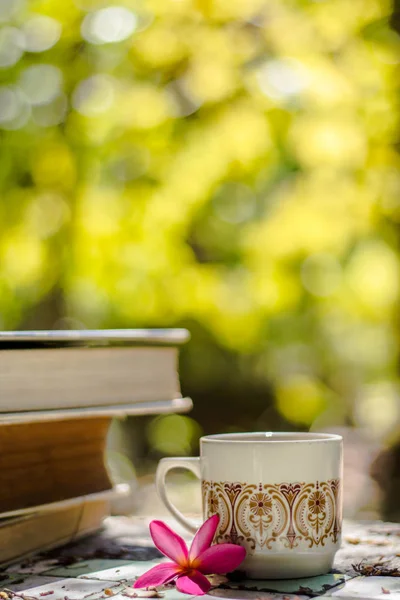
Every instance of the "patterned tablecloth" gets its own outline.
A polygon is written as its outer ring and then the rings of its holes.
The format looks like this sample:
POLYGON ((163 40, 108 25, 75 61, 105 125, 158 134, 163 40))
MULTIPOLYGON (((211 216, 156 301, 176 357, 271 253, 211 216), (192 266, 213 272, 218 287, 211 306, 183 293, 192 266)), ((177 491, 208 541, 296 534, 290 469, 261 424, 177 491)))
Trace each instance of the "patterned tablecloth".
MULTIPOLYGON (((130 597, 163 597, 167 600, 181 600, 189 597, 179 593, 172 587, 158 591, 135 591, 131 586, 136 577, 161 560, 160 554, 154 547, 148 533, 149 518, 112 517, 106 520, 104 530, 98 534, 72 545, 37 556, 6 568, 0 573, 1 585, 0 599, 42 600, 48 596, 48 600, 106 600, 112 598, 116 600, 125 600, 130 597)), ((222 577, 214 581, 215 585, 205 600, 218 598, 266 600, 270 599, 289 600, 323 597, 329 598, 364 599, 374 598, 400 600, 400 525, 377 522, 373 523, 345 523, 343 548, 337 553, 334 571, 326 575, 307 579, 276 581, 230 581, 222 577)), ((174 524, 175 529, 182 533, 174 524)))

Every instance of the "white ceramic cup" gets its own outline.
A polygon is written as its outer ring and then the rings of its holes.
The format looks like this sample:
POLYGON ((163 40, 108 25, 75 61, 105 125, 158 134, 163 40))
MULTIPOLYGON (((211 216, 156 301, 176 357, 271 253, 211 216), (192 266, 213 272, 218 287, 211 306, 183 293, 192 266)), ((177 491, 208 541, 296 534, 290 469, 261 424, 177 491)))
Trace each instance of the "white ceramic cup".
POLYGON ((319 433, 278 433, 265 432, 212 435, 200 439, 201 456, 194 458, 165 458, 159 462, 156 477, 156 486, 161 499, 180 524, 193 533, 197 528, 169 500, 166 492, 165 479, 169 470, 176 468, 187 468, 201 480, 204 520, 215 513, 221 517, 214 541, 218 543, 231 542, 243 545, 248 552, 241 569, 247 577, 265 579, 306 577, 328 572, 332 567, 334 556, 340 546, 342 511, 342 438, 338 435, 319 433))

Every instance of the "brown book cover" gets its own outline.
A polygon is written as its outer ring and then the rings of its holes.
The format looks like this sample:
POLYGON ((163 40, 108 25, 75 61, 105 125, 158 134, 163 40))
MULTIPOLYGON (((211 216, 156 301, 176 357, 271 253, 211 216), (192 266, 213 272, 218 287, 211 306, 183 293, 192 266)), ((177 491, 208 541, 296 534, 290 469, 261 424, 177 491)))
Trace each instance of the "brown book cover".
POLYGON ((111 420, 110 416, 101 418, 63 419, 56 421, 42 421, 30 423, 0 423, 0 513, 32 508, 36 506, 110 490, 112 486, 104 461, 107 434, 111 420))
POLYGON ((43 551, 51 548, 69 543, 85 535, 89 535, 100 528, 104 519, 110 514, 110 502, 107 498, 99 499, 87 497, 71 506, 51 510, 47 510, 24 516, 5 519, 0 519, 0 564, 9 563, 36 552, 43 551))

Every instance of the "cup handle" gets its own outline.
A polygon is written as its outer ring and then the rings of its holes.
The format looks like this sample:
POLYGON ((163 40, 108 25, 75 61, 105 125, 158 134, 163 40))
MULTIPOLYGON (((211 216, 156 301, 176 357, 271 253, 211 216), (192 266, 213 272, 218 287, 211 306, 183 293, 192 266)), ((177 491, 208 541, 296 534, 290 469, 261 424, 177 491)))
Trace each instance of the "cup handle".
POLYGON ((196 533, 198 527, 183 515, 170 501, 167 495, 166 486, 166 476, 169 471, 175 468, 183 468, 187 469, 196 475, 199 479, 201 478, 200 465, 200 457, 175 457, 161 459, 157 468, 155 481, 158 494, 164 504, 180 524, 191 533, 196 533))

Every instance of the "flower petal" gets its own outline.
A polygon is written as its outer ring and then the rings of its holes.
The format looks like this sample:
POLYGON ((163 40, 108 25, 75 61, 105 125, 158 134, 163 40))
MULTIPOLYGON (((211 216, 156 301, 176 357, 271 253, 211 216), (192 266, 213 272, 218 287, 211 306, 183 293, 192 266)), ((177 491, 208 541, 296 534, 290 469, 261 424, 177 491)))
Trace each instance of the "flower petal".
POLYGON ((182 566, 187 566, 188 552, 186 544, 184 540, 164 523, 162 521, 154 520, 150 524, 150 532, 155 546, 166 556, 175 562, 182 566))
POLYGON ((196 558, 210 546, 214 537, 219 521, 219 515, 214 515, 207 519, 202 525, 197 532, 192 542, 189 554, 189 560, 193 560, 196 558))
POLYGON ((133 586, 135 588, 140 588, 155 587, 167 583, 176 577, 181 571, 180 567, 175 563, 163 563, 157 565, 149 570, 138 578, 135 582, 133 586))
POLYGON ((211 585, 207 578, 198 571, 193 569, 188 575, 183 575, 179 577, 176 582, 176 588, 181 592, 194 595, 202 595, 207 593, 210 589, 211 585))
POLYGON ((228 543, 225 543, 212 546, 203 552, 193 563, 193 567, 205 574, 223 574, 228 573, 236 569, 243 561, 246 555, 246 550, 242 547, 238 545, 228 543))

